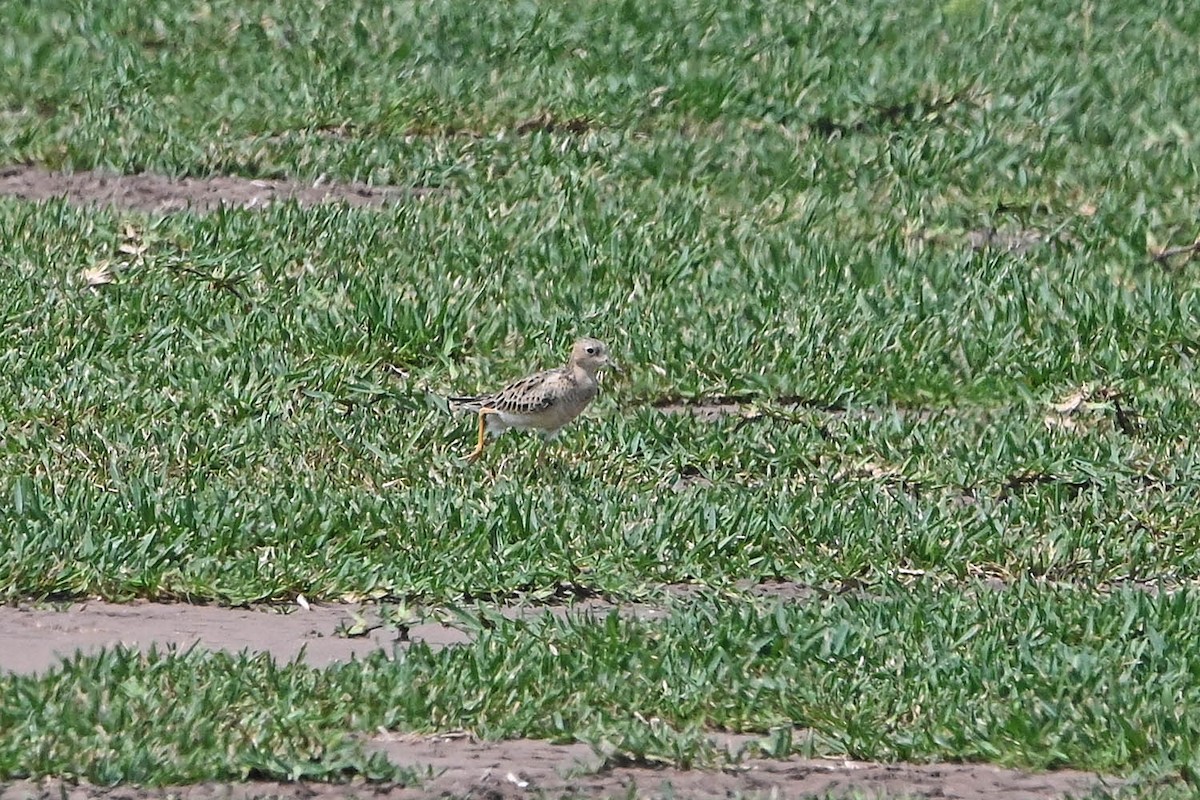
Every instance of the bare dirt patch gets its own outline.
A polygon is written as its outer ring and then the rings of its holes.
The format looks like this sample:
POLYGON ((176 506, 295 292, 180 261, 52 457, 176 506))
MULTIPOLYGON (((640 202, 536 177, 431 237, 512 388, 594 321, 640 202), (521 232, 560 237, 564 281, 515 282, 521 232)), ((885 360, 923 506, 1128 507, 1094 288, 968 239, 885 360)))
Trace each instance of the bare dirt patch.
POLYGON ((1067 229, 1047 230, 1010 226, 1000 227, 987 226, 976 229, 956 232, 939 232, 921 228, 912 234, 909 241, 918 246, 931 244, 936 246, 958 248, 965 244, 970 250, 1003 253, 1016 257, 1023 257, 1044 248, 1055 246, 1075 249, 1081 245, 1080 240, 1067 229))
POLYGON ((802 415, 828 419, 840 418, 878 420, 889 414, 899 414, 907 418, 922 420, 930 419, 939 414, 956 413, 955 409, 945 408, 892 406, 880 407, 852 407, 840 404, 824 402, 796 395, 775 396, 743 395, 723 395, 688 398, 669 396, 653 400, 649 405, 658 412, 669 415, 680 414, 690 415, 703 422, 717 422, 730 417, 739 418, 743 423, 771 419, 794 422, 802 415))
MULTIPOLYGON (((115 800, 184 797, 199 799, 272 797, 299 799, 350 797, 420 800, 445 797, 508 798, 547 797, 793 797, 854 794, 858 796, 1052 798, 1083 794, 1109 780, 1084 772, 1029 773, 980 765, 881 764, 822 759, 735 757, 759 737, 714 734, 714 744, 734 756, 734 765, 722 770, 686 770, 636 765, 609 765, 589 744, 555 744, 539 740, 480 741, 465 733, 430 736, 381 732, 367 739, 367 748, 384 752, 395 764, 414 767, 428 776, 420 786, 259 782, 215 783, 159 788, 129 786, 103 787, 56 780, 20 781, 0 786, 0 800, 109 798, 115 800)), ((256 610, 144 602, 123 605, 95 601, 58 607, 0 607, 0 672, 44 672, 75 651, 92 652, 119 644, 142 649, 193 646, 230 652, 268 653, 278 660, 297 660, 319 667, 422 641, 436 647, 466 643, 471 634, 449 621, 430 619, 405 626, 383 625, 377 606, 335 605, 256 610), (340 634, 357 619, 367 622, 362 636, 348 637, 340 634)), ((514 605, 492 607, 506 617, 577 614, 603 616, 614 610, 639 619, 664 615, 673 603, 686 603, 709 590, 683 585, 665 587, 666 605, 616 604, 593 598, 562 606, 514 605)), ((801 584, 738 584, 738 593, 798 602, 811 598, 814 590, 801 584)))
POLYGON ((714 422, 729 416, 742 416, 748 411, 749 401, 739 402, 739 398, 717 398, 703 398, 693 401, 672 400, 654 403, 654 407, 659 411, 666 414, 688 414, 703 422, 714 422))
POLYGON ((710 800, 734 797, 823 797, 1004 798, 1008 800, 1039 800, 1084 795, 1101 786, 1114 787, 1114 781, 1089 773, 1074 771, 1031 773, 982 765, 929 764, 883 764, 835 759, 745 759, 725 770, 690 770, 644 767, 601 768, 601 758, 585 744, 558 745, 536 740, 482 742, 466 736, 452 738, 395 735, 376 738, 369 746, 383 751, 397 764, 415 766, 429 773, 420 786, 257 782, 201 784, 159 788, 129 786, 103 787, 52 780, 15 782, 0 788, 0 800, 82 800, 93 797, 114 800, 185 797, 195 800, 243 800, 265 797, 311 800, 339 797, 375 798, 379 800, 429 800, 452 797, 504 800, 522 798, 590 797, 688 798, 710 800))
MULTIPOLYGON (((398 627, 378 604, 314 604, 244 608, 140 601, 124 604, 96 601, 0 607, 0 673, 43 673, 74 653, 93 654, 103 649, 124 646, 142 650, 197 647, 212 651, 266 653, 279 662, 298 661, 317 668, 364 657, 376 651, 388 652, 420 642, 436 648, 469 642, 472 636, 447 609, 417 609, 417 620, 398 627)), ((511 618, 527 618, 539 615, 603 617, 614 611, 628 618, 650 620, 668 615, 674 605, 685 605, 715 591, 697 583, 662 586, 662 602, 614 602, 595 596, 555 605, 519 602, 480 604, 480 608, 511 618)), ((746 580, 729 589, 733 595, 785 602, 805 602, 844 591, 846 587, 818 587, 790 581, 759 582, 746 580)), ((474 605, 463 605, 465 613, 473 614, 474 605)))
POLYGON ((1032 229, 1021 229, 1010 231, 1004 231, 991 228, 983 228, 967 232, 966 237, 967 242, 972 250, 982 250, 991 249, 1005 251, 1018 255, 1026 254, 1043 244, 1047 241, 1047 236, 1043 232, 1032 229))
MULTIPOLYGON (((533 739, 482 743, 466 735, 452 738, 388 734, 372 740, 371 747, 383 751, 396 764, 429 765, 436 772, 413 798, 444 796, 519 798, 538 795, 588 797, 648 797, 725 798, 737 796, 801 797, 855 793, 859 796, 1050 798, 1085 792, 1100 785, 1101 776, 1077 771, 1030 773, 981 765, 954 765, 880 764, 839 759, 789 759, 743 758, 723 770, 686 770, 640 766, 604 766, 602 757, 586 744, 557 745, 533 739)), ((754 736, 713 735, 714 744, 734 756, 759 738, 754 736)))
MULTIPOLYGON (((329 605, 270 607, 255 610, 199 605, 145 602, 125 604, 94 601, 52 607, 0 606, 0 672, 42 673, 77 652, 90 654, 120 645, 143 650, 198 646, 211 651, 266 653, 281 663, 298 659, 309 666, 322 667, 421 642, 436 648, 470 641, 470 633, 454 623, 450 615, 429 614, 425 619, 399 627, 382 620, 377 606, 329 605), (361 633, 348 637, 344 631, 354 628, 357 613, 365 624, 361 633)), ((496 607, 497 612, 511 618, 545 614, 606 614, 615 608, 632 617, 649 618, 666 612, 643 604, 618 605, 598 599, 589 599, 566 606, 509 605, 496 607)))
POLYGON ((176 213, 181 211, 210 212, 220 207, 250 209, 263 209, 280 202, 294 201, 303 206, 331 203, 342 203, 357 207, 377 207, 422 196, 433 191, 428 189, 335 182, 312 184, 286 180, 257 180, 228 176, 201 178, 175 178, 153 174, 122 175, 96 171, 69 173, 52 172, 36 166, 17 165, 0 168, 0 196, 10 196, 37 202, 61 197, 76 207, 110 206, 156 214, 176 213))
MULTIPOLYGON (((0 607, 0 639, 6 646, 0 649, 0 672, 33 673, 44 672, 78 651, 87 655, 120 645, 145 650, 197 646, 213 651, 268 653, 280 661, 299 659, 318 667, 366 655, 377 650, 390 650, 395 643, 395 631, 378 628, 361 637, 349 638, 337 635, 338 626, 353 620, 349 608, 311 606, 308 612, 296 606, 294 611, 234 609, 210 606, 137 602, 128 605, 89 601, 58 608, 0 607)), ((414 625, 409 637, 438 645, 467 641, 467 635, 446 625, 414 625)))
MULTIPOLYGON (((0 671, 24 674, 44 672, 77 652, 89 654, 120 645, 142 650, 197 646, 211 651, 266 653, 278 661, 298 660, 310 666, 322 667, 421 642, 436 648, 469 642, 471 636, 446 609, 417 609, 418 619, 399 628, 378 604, 313 604, 246 608, 140 601, 125 604, 96 601, 0 607, 0 671)), ((613 602, 596 596, 553 605, 519 602, 483 604, 479 607, 509 618, 527 618, 542 614, 603 617, 614 610, 628 618, 648 620, 667 615, 674 605, 690 603, 714 590, 693 583, 662 586, 663 603, 613 602)), ((837 590, 788 581, 755 582, 739 581, 731 590, 736 595, 789 602, 805 602, 837 590)), ((464 605, 463 610, 470 615, 474 605, 464 605)))

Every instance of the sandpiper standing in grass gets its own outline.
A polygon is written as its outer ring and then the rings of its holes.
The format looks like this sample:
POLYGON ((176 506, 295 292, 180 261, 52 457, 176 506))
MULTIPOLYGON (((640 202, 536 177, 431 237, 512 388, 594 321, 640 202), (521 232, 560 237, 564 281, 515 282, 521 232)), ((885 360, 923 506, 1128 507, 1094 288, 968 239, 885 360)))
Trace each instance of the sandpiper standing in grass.
POLYGON ((478 412, 478 442, 474 451, 467 456, 469 463, 477 460, 483 452, 487 433, 498 436, 509 428, 542 430, 545 440, 551 440, 563 427, 580 414, 599 392, 597 373, 602 367, 617 368, 610 360, 608 349, 604 343, 594 338, 582 338, 574 343, 567 364, 563 367, 542 371, 514 381, 495 393, 470 397, 449 397, 452 409, 478 412))

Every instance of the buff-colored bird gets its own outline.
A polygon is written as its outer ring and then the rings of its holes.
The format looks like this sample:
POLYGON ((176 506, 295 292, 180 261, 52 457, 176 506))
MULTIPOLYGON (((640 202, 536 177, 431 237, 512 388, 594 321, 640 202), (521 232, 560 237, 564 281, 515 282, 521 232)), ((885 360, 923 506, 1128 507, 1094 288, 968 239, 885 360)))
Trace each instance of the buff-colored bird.
POLYGON ((448 398, 453 409, 478 413, 478 442, 475 450, 466 457, 470 463, 476 460, 483 454, 487 433, 497 436, 510 428, 541 430, 546 440, 552 439, 566 425, 581 413, 598 394, 597 372, 602 368, 616 369, 603 342, 593 338, 583 338, 574 343, 568 362, 565 366, 536 373, 512 382, 497 392, 481 396, 448 398))

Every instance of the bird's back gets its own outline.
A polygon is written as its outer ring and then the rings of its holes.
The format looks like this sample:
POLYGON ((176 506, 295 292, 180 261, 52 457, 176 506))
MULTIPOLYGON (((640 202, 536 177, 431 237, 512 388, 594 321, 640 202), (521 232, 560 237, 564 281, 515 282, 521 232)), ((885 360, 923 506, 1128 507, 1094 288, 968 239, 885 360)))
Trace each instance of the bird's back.
POLYGON ((598 394, 598 384, 585 373, 582 380, 568 368, 555 368, 534 374, 512 382, 499 391, 491 394, 471 397, 453 397, 448 400, 460 410, 477 411, 487 408, 515 418, 545 418, 546 427, 557 427, 577 415, 598 394))

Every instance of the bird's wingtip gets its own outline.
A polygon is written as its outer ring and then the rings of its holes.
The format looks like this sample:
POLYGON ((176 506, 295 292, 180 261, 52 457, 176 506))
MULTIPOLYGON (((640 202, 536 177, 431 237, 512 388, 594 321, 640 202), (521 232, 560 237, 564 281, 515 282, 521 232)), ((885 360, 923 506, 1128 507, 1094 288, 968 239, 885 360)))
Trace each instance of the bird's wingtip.
POLYGON ((480 398, 472 396, 447 396, 445 399, 451 411, 471 410, 480 405, 480 398))

